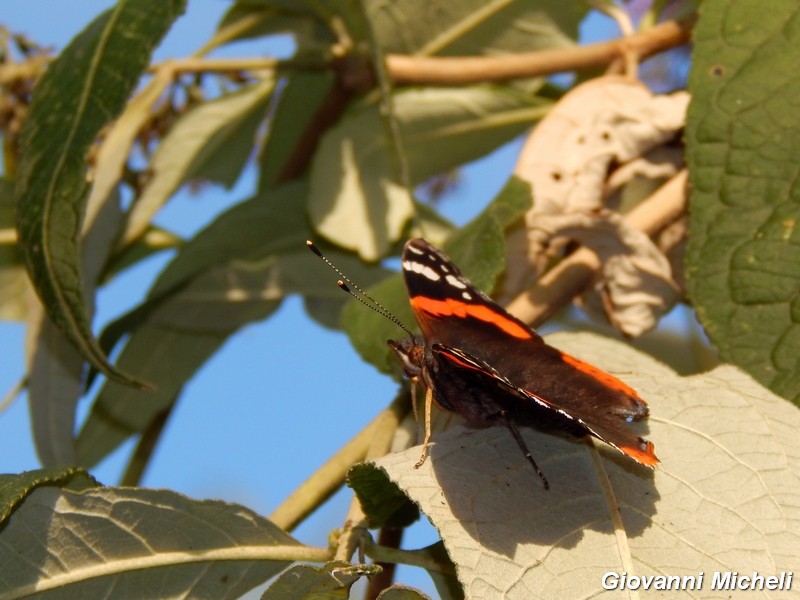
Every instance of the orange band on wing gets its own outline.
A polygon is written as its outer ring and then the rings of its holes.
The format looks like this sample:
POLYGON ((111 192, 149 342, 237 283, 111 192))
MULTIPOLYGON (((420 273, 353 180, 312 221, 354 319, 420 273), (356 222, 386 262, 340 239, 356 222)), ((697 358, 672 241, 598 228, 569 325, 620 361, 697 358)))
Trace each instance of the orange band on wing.
POLYGON ((646 466, 653 467, 660 462, 654 451, 654 446, 652 442, 647 441, 644 449, 637 446, 619 446, 619 450, 626 455, 640 463, 646 466))
POLYGON ((453 299, 435 300, 421 296, 416 296, 411 299, 412 306, 415 310, 435 316, 441 316, 472 317, 481 321, 494 325, 506 333, 516 338, 523 339, 529 339, 533 337, 531 331, 503 314, 499 313, 484 305, 466 303, 453 299))
POLYGON ((586 374, 597 380, 607 387, 625 394, 643 402, 635 390, 625 384, 615 377, 591 364, 571 356, 565 353, 561 353, 561 358, 567 363, 586 374))

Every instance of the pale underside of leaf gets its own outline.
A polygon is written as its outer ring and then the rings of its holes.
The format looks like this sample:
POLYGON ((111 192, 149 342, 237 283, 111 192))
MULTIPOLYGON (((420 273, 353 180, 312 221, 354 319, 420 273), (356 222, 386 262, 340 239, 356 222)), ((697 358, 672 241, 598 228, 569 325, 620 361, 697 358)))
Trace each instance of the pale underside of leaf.
POLYGON ((649 434, 663 463, 652 473, 601 443, 529 430, 523 432, 536 460, 552 483, 547 492, 506 429, 498 427, 475 432, 457 428, 435 437, 429 460, 418 470, 412 467, 419 457, 419 447, 375 461, 417 504, 439 530, 468 597, 487 599, 587 597, 602 593, 601 578, 608 570, 641 575, 680 575, 733 570, 771 575, 795 568, 800 544, 800 452, 795 441, 800 422, 800 412, 730 366, 706 374, 681 379, 666 367, 620 343, 585 334, 551 335, 547 341, 616 375, 635 388, 650 404, 649 434))
POLYGON ((177 598, 196 597, 235 598, 284 568, 290 561, 280 558, 282 548, 296 547, 298 542, 261 517, 242 507, 217 501, 195 501, 170 491, 161 490, 96 488, 78 493, 45 486, 33 491, 11 517, 1 534, 0 563, 4 565, 0 579, 0 599, 7 600, 34 593, 63 597, 99 598, 136 589, 139 597, 177 598))

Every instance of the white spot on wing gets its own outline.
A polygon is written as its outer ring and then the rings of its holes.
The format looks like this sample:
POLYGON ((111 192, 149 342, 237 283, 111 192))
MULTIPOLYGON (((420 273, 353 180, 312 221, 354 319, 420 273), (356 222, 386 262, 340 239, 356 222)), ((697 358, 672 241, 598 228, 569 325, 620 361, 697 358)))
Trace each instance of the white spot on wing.
POLYGON ((457 288, 463 290, 467 288, 466 284, 456 277, 452 275, 447 275, 445 278, 448 283, 452 286, 457 288))
POLYGON ((412 245, 409 245, 405 248, 409 251, 417 255, 421 255, 425 252, 417 248, 412 245))
POLYGON ((473 298, 471 294, 469 292, 465 291, 461 293, 461 295, 463 299, 468 300, 472 300, 473 298))
POLYGON ((438 281, 442 278, 437 272, 430 267, 418 262, 412 261, 403 261, 403 269, 419 274, 432 281, 438 281))

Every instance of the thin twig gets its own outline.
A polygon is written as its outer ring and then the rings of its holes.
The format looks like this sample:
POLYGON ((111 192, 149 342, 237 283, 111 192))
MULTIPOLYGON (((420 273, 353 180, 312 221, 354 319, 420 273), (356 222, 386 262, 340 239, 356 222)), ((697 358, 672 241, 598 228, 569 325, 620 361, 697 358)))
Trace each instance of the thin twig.
POLYGON ((442 562, 432 557, 429 549, 409 550, 404 550, 396 548, 383 546, 376 544, 368 544, 365 551, 368 556, 377 562, 386 563, 400 564, 419 567, 429 571, 441 573, 447 575, 455 575, 454 565, 450 562, 442 562))
MULTIPOLYGON (((380 572, 369 579, 364 596, 365 600, 376 600, 382 592, 393 584, 396 571, 396 562, 376 561, 376 564, 382 568, 380 572)), ((379 533, 377 542, 379 546, 391 549, 399 549, 402 540, 404 529, 393 527, 382 527, 379 533)))
POLYGON ((11 406, 17 397, 21 394, 23 389, 27 386, 28 380, 26 376, 20 378, 17 382, 6 394, 0 401, 0 414, 11 406))

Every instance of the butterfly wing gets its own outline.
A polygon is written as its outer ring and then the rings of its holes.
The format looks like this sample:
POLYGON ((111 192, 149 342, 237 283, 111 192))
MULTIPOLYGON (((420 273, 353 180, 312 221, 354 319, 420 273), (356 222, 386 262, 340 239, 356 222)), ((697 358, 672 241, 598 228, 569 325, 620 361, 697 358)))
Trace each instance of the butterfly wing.
POLYGON ((639 438, 628 426, 628 421, 642 419, 648 415, 647 405, 634 390, 613 376, 585 362, 570 356, 545 343, 532 329, 511 315, 470 283, 444 254, 424 240, 416 239, 407 243, 403 257, 404 274, 415 315, 439 368, 433 380, 437 399, 443 406, 473 421, 498 409, 510 410, 520 424, 560 426, 574 433, 587 432, 608 443, 640 463, 652 466, 658 462, 651 443, 639 438), (492 404, 489 391, 502 391, 502 399, 492 404))
MULTIPOLYGON (((433 353, 440 365, 440 371, 449 372, 448 378, 466 381, 469 391, 460 389, 455 402, 471 406, 455 406, 451 409, 460 414, 476 409, 472 406, 477 399, 480 405, 479 410, 507 411, 519 425, 560 428, 576 435, 588 433, 610 445, 641 464, 652 467, 659 462, 652 443, 636 435, 627 425, 626 421, 613 412, 591 411, 587 417, 572 409, 517 385, 488 364, 483 362, 459 349, 438 345, 433 346, 433 353), (482 398, 482 389, 491 395, 491 401, 482 398)), ((454 389, 452 382, 448 381, 449 388, 454 389)))

